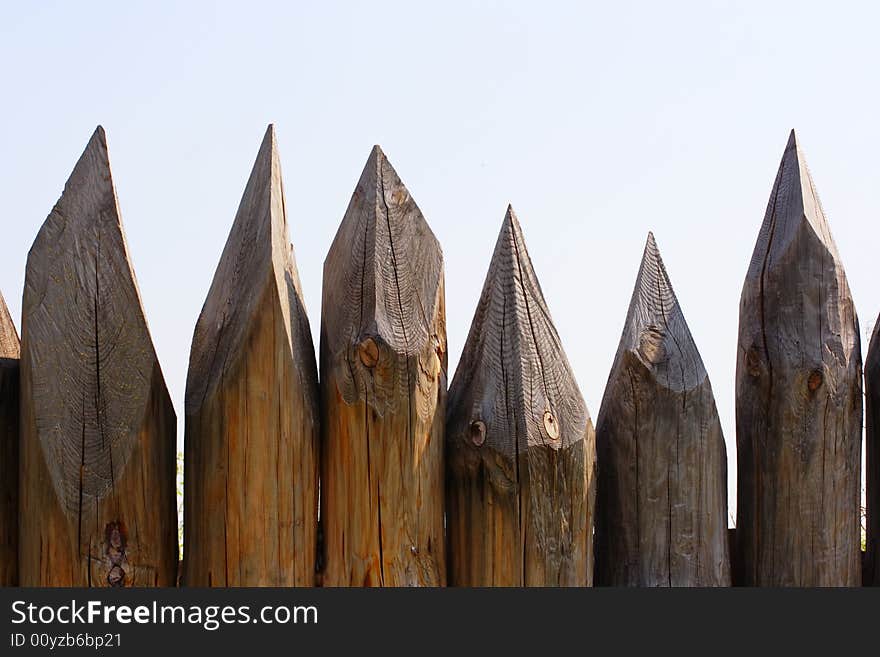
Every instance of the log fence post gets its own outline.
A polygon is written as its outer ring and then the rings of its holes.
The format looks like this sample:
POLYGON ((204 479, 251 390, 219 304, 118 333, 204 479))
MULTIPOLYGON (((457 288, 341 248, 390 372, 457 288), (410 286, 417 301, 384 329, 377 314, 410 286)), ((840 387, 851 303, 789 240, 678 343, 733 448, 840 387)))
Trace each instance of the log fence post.
POLYGON ((313 344, 292 247, 289 242, 285 202, 274 126, 268 127, 194 332, 186 390, 185 466, 184 583, 189 586, 313 586, 317 537, 319 423, 317 371, 313 344))
POLYGON ((744 586, 858 586, 861 582, 859 510, 862 421, 862 376, 858 322, 847 279, 799 143, 793 130, 785 149, 742 290, 736 372, 736 417, 738 454, 737 563, 744 586))
POLYGON ((649 233, 618 350, 611 370, 597 422, 597 448, 599 464, 596 543, 596 584, 613 586, 729 586, 731 581, 727 526, 727 468, 725 444, 709 378, 667 274, 653 235, 649 233))
POLYGON ((378 145, 370 155, 324 264, 320 357, 320 383, 322 398, 322 460, 321 517, 324 546, 323 586, 437 586, 446 584, 444 525, 444 426, 447 363, 442 250, 415 202, 378 145))
POLYGON ((458 586, 590 586, 593 579, 593 525, 595 494, 595 436, 589 414, 562 347, 530 259, 516 215, 509 206, 502 225, 470 331, 449 394, 447 421, 447 520, 450 584, 458 586))
POLYGON ((22 586, 174 586, 178 567, 176 495, 175 488, 176 418, 149 333, 124 236, 103 128, 97 128, 68 180, 61 197, 42 226, 28 255, 23 300, 21 356, 21 454, 19 566, 22 586))

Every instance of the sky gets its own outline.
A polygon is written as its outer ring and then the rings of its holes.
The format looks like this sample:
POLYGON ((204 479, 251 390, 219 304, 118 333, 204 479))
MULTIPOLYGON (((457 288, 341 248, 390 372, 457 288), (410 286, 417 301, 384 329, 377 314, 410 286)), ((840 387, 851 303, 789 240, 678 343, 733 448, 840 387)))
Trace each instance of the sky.
POLYGON ((647 233, 652 229, 713 386, 728 448, 730 511, 735 509, 734 381, 739 300, 742 284, 789 130, 796 128, 842 259, 859 314, 864 353, 880 304, 874 245, 880 243, 880 87, 877 83, 879 5, 875 3, 748 2, 392 2, 365 3, 3 2, 0 6, 0 199, 0 288, 19 327, 26 253, 97 123, 105 127, 125 231, 152 336, 181 425, 191 336, 266 126, 276 123, 291 233, 314 337, 319 336, 322 263, 372 146, 380 143, 444 247, 450 380, 462 348, 508 202, 515 208, 545 297, 594 422, 616 351, 647 233))

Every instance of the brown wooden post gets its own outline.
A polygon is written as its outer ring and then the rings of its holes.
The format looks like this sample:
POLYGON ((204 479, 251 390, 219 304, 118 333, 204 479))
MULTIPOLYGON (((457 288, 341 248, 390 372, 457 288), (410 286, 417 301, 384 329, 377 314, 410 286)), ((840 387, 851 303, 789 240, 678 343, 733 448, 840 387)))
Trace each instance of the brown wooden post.
POLYGON ((19 368, 20 348, 19 337, 2 295, 0 293, 0 586, 16 586, 18 582, 18 521, 19 415, 19 368))
POLYGON ((596 545, 596 584, 615 586, 729 586, 731 581, 727 526, 727 474, 726 451, 711 384, 663 264, 653 235, 649 233, 618 350, 611 371, 597 422, 598 483, 596 545))
POLYGON ((318 494, 318 383, 314 349, 292 248, 289 243, 285 201, 274 127, 270 125, 265 135, 194 333, 186 391, 184 584, 191 586, 309 586, 314 585, 318 494))
POLYGON ((147 327, 122 228, 103 129, 99 125, 75 167, 60 198, 40 230, 28 256, 23 303, 21 361, 21 477, 19 565, 22 586, 166 586, 175 584, 177 567, 177 526, 175 484, 176 420, 147 327))
POLYGON ((443 443, 446 394, 446 342, 442 251, 415 202, 378 146, 372 151, 326 259, 324 269, 320 357, 323 449, 321 501, 325 555, 324 586, 362 586, 443 585, 446 580, 444 533, 443 443))
POLYGON ((595 436, 592 423, 554 327, 513 210, 508 207, 471 327, 449 394, 447 421, 447 527, 449 538, 449 583, 458 586, 590 586, 593 578, 593 519, 595 496, 595 436))
POLYGON ((785 149, 742 292, 736 378, 738 473, 737 553, 744 585, 768 586, 854 586, 860 584, 860 531, 859 524, 862 399, 859 333, 855 309, 840 259, 794 131, 785 149))
POLYGON ((866 538, 865 571, 863 580, 866 585, 880 586, 880 317, 877 318, 871 338, 864 365, 866 432, 866 509, 867 517, 866 538))

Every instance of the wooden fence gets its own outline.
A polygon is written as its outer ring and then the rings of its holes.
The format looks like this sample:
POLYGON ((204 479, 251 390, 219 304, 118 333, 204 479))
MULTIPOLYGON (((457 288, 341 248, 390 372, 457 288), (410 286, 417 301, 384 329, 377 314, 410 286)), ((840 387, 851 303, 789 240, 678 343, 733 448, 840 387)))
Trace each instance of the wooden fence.
POLYGON ((860 467, 863 382, 857 319, 844 271, 794 132, 786 147, 743 287, 736 375, 738 475, 738 526, 729 540, 725 445, 708 377, 652 235, 648 240, 595 430, 547 308, 517 217, 508 207, 457 371, 448 390, 443 253, 420 210, 379 146, 370 155, 325 262, 318 364, 290 240, 274 127, 268 127, 193 335, 185 402, 184 564, 179 571, 175 484, 176 418, 149 334, 127 250, 103 130, 97 128, 29 252, 23 297, 21 342, 0 296, 0 585, 73 586, 545 586, 792 586, 880 584, 880 454, 880 322, 866 357, 868 537, 864 558, 860 546, 860 467))

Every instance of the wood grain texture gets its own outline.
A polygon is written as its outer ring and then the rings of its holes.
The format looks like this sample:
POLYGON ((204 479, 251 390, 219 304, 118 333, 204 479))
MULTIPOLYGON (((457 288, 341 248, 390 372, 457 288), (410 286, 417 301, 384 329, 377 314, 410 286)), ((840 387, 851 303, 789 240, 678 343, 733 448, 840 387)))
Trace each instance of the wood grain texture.
POLYGON ((319 423, 317 370, 313 343, 288 230, 280 163, 274 128, 270 125, 264 138, 194 333, 186 393, 184 584, 192 586, 310 586, 314 584, 317 536, 319 423))
POLYGON ((863 583, 873 586, 880 586, 880 317, 873 330, 864 365, 866 439, 866 510, 867 514, 865 568, 863 575, 863 583))
POLYGON ((556 331, 512 208, 507 209, 476 311, 449 394, 447 417, 447 515, 449 584, 459 586, 587 586, 592 583, 593 567, 592 537, 595 496, 595 437, 591 420, 556 331))
POLYGON ((737 559, 744 585, 775 586, 839 586, 860 584, 860 533, 859 524, 862 399, 860 349, 858 323, 846 276, 797 138, 792 132, 784 153, 746 277, 741 298, 736 381, 738 468, 737 559))
POLYGON ((322 583, 327 586, 445 585, 443 434, 446 396, 446 342, 442 251, 418 207, 379 147, 372 150, 324 264, 320 357, 323 449, 321 496, 325 562, 322 583))
POLYGON ((28 256, 23 303, 21 362, 21 505, 19 559, 21 584, 31 586, 131 586, 172 585, 176 582, 177 560, 175 473, 176 419, 147 327, 122 228, 103 129, 99 126, 75 167, 60 198, 40 230, 28 256))
POLYGON ((18 582, 18 524, 19 412, 19 373, 20 345, 18 335, 2 294, 0 294, 0 586, 16 586, 18 582))
POLYGON ((730 565, 727 530, 727 474, 726 450, 711 385, 654 240, 649 233, 623 331, 598 416, 596 434, 599 469, 597 501, 596 554, 596 584, 618 586, 730 586, 730 565))

